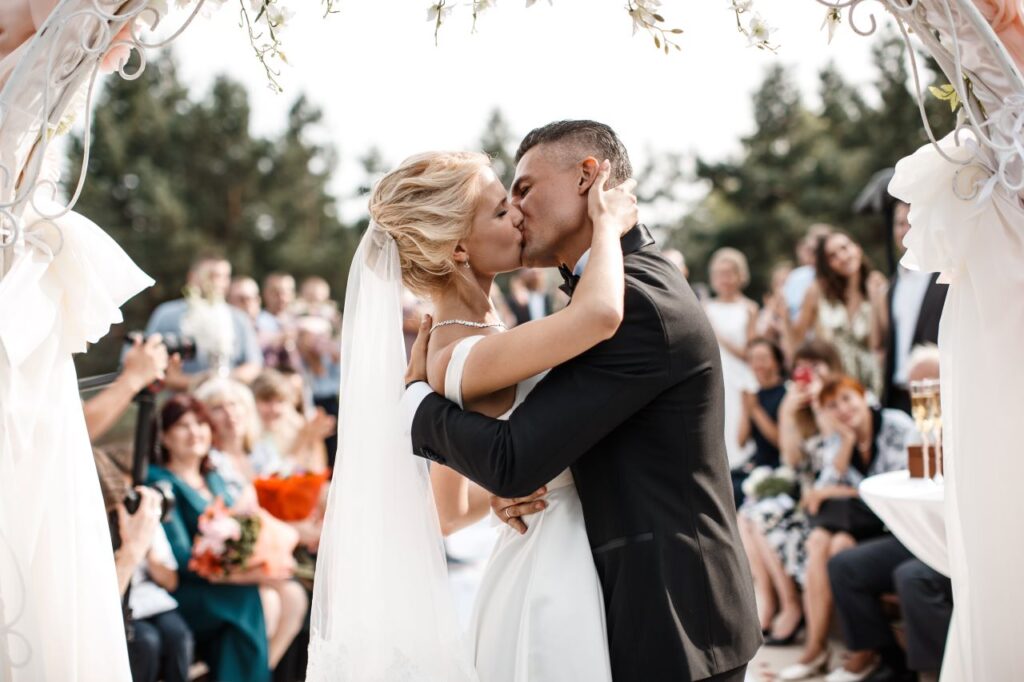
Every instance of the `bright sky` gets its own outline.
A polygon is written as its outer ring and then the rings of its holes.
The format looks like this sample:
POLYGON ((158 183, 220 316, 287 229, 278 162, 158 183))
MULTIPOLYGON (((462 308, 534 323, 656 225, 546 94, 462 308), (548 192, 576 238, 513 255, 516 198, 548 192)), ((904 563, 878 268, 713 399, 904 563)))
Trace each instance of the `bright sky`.
POLYGON ((726 0, 668 0, 663 7, 668 26, 686 29, 678 38, 683 50, 665 57, 646 34, 633 35, 623 0, 555 0, 525 9, 525 0, 501 0, 481 17, 476 35, 471 33, 468 0, 459 3, 441 30, 438 48, 426 16, 428 0, 339 0, 340 12, 323 20, 316 0, 288 0, 297 13, 282 38, 290 63, 281 73, 284 95, 271 92, 238 21, 233 0, 212 17, 198 21, 179 39, 176 49, 186 81, 201 92, 217 72, 225 72, 251 86, 255 132, 268 133, 281 128, 288 105, 303 91, 326 112, 324 132, 342 153, 334 187, 345 194, 360 178, 356 159, 372 146, 377 145, 391 164, 424 149, 474 148, 491 110, 500 105, 518 136, 548 121, 566 118, 591 118, 611 124, 624 140, 639 167, 650 150, 675 151, 721 159, 738 149, 738 139, 752 129, 751 95, 768 65, 779 59, 792 69, 807 93, 815 91, 818 70, 832 58, 854 84, 868 82, 873 76, 869 60, 870 38, 857 37, 844 23, 830 47, 821 28, 825 9, 815 0, 756 0, 756 7, 778 31, 775 40, 781 47, 777 56, 751 48, 737 31, 726 0))

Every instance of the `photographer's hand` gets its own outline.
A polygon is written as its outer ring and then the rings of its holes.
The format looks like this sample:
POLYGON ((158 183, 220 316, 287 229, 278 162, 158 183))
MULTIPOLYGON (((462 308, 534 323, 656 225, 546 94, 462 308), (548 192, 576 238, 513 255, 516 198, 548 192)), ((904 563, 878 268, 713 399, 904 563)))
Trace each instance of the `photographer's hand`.
POLYGON ((141 498, 139 506, 134 514, 129 514, 123 504, 119 504, 117 508, 118 524, 121 546, 115 553, 115 563, 120 593, 124 594, 135 570, 145 557, 151 547, 157 526, 160 522, 162 510, 162 496, 156 491, 144 485, 134 488, 141 498))
POLYGON ((160 334, 153 334, 143 343, 140 337, 135 337, 132 346, 125 355, 123 365, 122 376, 137 393, 156 381, 164 379, 169 362, 168 352, 160 334))
POLYGON ((125 355, 122 371, 116 380, 108 387, 84 403, 83 408, 90 440, 94 441, 108 431, 126 411, 137 394, 155 381, 164 379, 169 363, 167 351, 159 335, 153 335, 144 344, 141 337, 134 338, 131 347, 125 355))

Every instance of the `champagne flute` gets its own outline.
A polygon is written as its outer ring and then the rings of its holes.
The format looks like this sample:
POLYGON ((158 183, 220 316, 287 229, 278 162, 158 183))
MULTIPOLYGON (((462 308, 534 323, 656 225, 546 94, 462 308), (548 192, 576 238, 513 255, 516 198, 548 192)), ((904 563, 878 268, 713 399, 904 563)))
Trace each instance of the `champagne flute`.
POLYGON ((930 412, 928 402, 928 390, 926 381, 911 381, 910 385, 911 401, 911 412, 922 440, 922 455, 923 479, 930 479, 928 448, 928 434, 931 429, 930 412))
POLYGON ((936 451, 936 464, 933 478, 937 483, 942 484, 944 478, 942 466, 942 415, 940 381, 930 379, 927 383, 929 389, 927 402, 929 418, 936 451))

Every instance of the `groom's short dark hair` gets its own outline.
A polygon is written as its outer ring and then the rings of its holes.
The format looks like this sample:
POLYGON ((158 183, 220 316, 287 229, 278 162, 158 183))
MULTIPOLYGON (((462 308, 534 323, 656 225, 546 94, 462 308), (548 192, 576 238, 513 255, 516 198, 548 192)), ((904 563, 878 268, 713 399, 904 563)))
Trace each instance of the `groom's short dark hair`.
POLYGON ((594 156, 599 162, 607 158, 611 164, 610 185, 617 185, 631 177, 633 173, 627 150, 612 128, 605 124, 588 120, 565 120, 551 123, 533 130, 523 139, 516 153, 515 160, 517 164, 529 150, 538 145, 557 143, 576 146, 580 152, 594 156))

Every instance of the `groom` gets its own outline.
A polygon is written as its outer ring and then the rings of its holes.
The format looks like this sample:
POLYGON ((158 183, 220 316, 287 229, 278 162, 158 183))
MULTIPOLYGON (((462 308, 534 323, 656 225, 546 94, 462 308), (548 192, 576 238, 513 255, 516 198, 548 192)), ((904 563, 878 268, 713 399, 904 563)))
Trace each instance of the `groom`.
MULTIPOLYGON (((638 224, 622 238, 626 283, 624 320, 614 337, 550 372, 506 422, 463 411, 419 382, 410 384, 404 401, 414 415, 410 431, 415 454, 449 466, 500 497, 527 496, 571 465, 604 595, 613 678, 618 681, 743 680, 747 664, 761 644, 751 577, 738 533, 724 438, 722 369, 716 337, 698 301, 677 268, 662 256, 646 228, 638 224)), ((587 191, 596 174, 593 159, 611 160, 611 185, 618 185, 633 174, 625 148, 609 126, 589 121, 562 121, 533 130, 520 145, 511 201, 523 212, 523 265, 561 268, 569 292, 584 267, 593 229, 587 215, 587 191)), ((409 380, 425 381, 425 357, 413 356, 409 380)))

